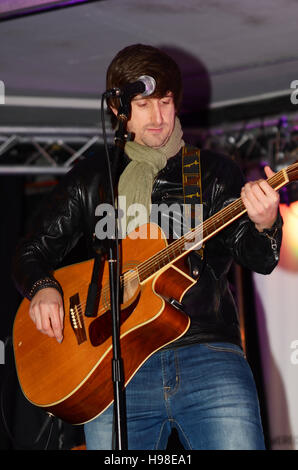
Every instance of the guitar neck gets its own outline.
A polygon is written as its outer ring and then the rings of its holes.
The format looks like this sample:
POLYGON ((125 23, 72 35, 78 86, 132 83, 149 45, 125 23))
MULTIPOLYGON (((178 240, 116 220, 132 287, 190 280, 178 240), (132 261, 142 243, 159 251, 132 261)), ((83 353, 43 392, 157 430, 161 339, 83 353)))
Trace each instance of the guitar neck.
MULTIPOLYGON (((146 280, 154 275, 159 271, 169 266, 194 249, 199 249, 203 243, 244 214, 247 211, 240 197, 215 214, 180 238, 176 240, 137 267, 138 275, 141 282, 146 280)), ((286 169, 283 169, 267 180, 268 184, 277 191, 287 184, 289 180, 286 169)))

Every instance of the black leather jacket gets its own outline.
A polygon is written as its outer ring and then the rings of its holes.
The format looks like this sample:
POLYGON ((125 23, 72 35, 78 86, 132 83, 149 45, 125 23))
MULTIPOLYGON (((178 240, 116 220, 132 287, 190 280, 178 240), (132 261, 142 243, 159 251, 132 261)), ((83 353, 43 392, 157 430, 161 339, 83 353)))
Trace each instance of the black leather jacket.
MULTIPOLYGON (((183 297, 184 310, 191 316, 191 326, 187 333, 170 347, 196 342, 217 341, 228 341, 241 345, 238 316, 234 300, 229 287, 227 276, 233 260, 245 267, 262 274, 269 274, 277 264, 276 255, 280 249, 282 233, 282 220, 280 215, 271 231, 258 232, 251 221, 244 215, 210 239, 205 245, 203 259, 194 251, 188 257, 190 274, 196 278, 199 272, 197 283, 183 297), (277 245, 277 250, 273 249, 274 241, 277 245)), ((53 279, 51 273, 60 266, 65 256, 74 246, 82 235, 86 239, 89 257, 94 256, 92 247, 96 220, 95 209, 99 203, 106 202, 107 183, 108 179, 103 155, 89 158, 77 163, 74 167, 55 188, 51 196, 44 201, 33 221, 30 233, 18 245, 13 263, 13 276, 17 287, 23 296, 31 299, 40 288, 51 286, 59 288, 53 279)), ((204 220, 217 212, 230 202, 239 197, 244 181, 242 174, 237 165, 228 157, 203 149, 201 155, 203 208, 204 220)), ((183 204, 182 169, 181 153, 169 159, 166 167, 158 174, 153 186, 152 203, 183 204)), ((123 165, 127 164, 129 158, 124 156, 123 165)))

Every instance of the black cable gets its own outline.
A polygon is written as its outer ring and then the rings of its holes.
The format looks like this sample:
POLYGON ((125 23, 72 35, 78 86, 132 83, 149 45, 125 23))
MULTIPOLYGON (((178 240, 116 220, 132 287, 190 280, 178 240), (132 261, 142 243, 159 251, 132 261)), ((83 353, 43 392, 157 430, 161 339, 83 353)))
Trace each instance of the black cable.
MULTIPOLYGON (((112 204, 115 216, 115 235, 116 257, 116 266, 117 270, 116 273, 117 279, 119 279, 120 273, 120 266, 119 249, 118 226, 118 221, 116 216, 117 210, 115 205, 114 184, 111 166, 110 156, 107 141, 107 137, 105 124, 104 105, 106 97, 104 93, 101 98, 101 117, 103 137, 105 152, 107 163, 109 182, 111 194, 111 204, 112 204)), ((116 296, 116 305, 119 305, 119 298, 120 292, 119 288, 119 284, 117 281, 116 296)), ((118 325, 120 325, 120 321, 117 317, 118 325)))

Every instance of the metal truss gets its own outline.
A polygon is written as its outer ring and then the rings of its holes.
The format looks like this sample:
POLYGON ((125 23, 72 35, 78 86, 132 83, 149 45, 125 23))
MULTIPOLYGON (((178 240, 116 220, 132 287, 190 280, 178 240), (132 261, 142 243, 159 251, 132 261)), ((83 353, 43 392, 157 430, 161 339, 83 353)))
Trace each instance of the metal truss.
MULTIPOLYGON (((91 128, 45 127, 0 127, 0 174, 31 175, 50 175, 54 176, 66 174, 78 160, 102 149, 104 143, 101 129, 91 128)), ((289 114, 255 121, 241 122, 223 125, 219 128, 204 129, 190 128, 185 129, 185 136, 186 140, 201 147, 223 152, 239 162, 244 169, 265 160, 276 170, 288 165, 298 159, 298 114, 289 114)), ((109 144, 113 143, 114 133, 110 125, 107 125, 106 133, 109 144)))
MULTIPOLYGON (((103 139, 102 132, 93 128, 81 128, 21 127, 0 127, 0 174, 37 175, 62 175, 68 172, 73 165, 82 157, 86 156, 91 150, 96 151, 97 148, 103 145, 103 139)), ((109 143, 113 142, 113 132, 111 128, 107 128, 106 134, 109 143)))
MULTIPOLYGON (((211 149, 225 153, 238 162, 244 171, 255 165, 259 165, 263 162, 269 163, 275 171, 285 167, 298 160, 298 114, 287 114, 277 116, 241 122, 226 124, 219 128, 212 128, 206 131, 194 131, 193 135, 195 134, 202 147, 211 149)), ((187 130, 190 134, 192 130, 187 130)))

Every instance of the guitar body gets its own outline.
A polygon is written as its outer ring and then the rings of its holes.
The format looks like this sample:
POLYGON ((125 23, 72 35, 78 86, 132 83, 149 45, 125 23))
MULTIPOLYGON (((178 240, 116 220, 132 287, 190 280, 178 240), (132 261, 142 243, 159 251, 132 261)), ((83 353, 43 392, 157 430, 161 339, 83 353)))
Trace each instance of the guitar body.
MULTIPOLYGON (((63 288, 65 317, 64 324, 64 338, 61 344, 38 331, 29 316, 29 300, 24 299, 18 309, 13 328, 13 341, 17 372, 22 391, 29 401, 64 420, 73 424, 85 423, 102 413, 113 401, 112 364, 111 314, 109 308, 109 270, 106 262, 103 268, 102 277, 102 290, 100 295, 96 317, 86 317, 84 308, 93 268, 93 259, 56 270, 54 276, 63 288)), ((120 346, 126 386, 140 367, 153 353, 182 336, 188 330, 190 319, 186 314, 174 307, 167 301, 173 298, 180 302, 185 292, 196 282, 188 275, 180 258, 179 265, 172 264, 142 283, 136 275, 134 268, 166 247, 167 243, 158 227, 159 235, 156 239, 126 238, 121 242, 121 259, 122 273, 128 273, 125 280, 126 297, 121 306, 120 346)))

